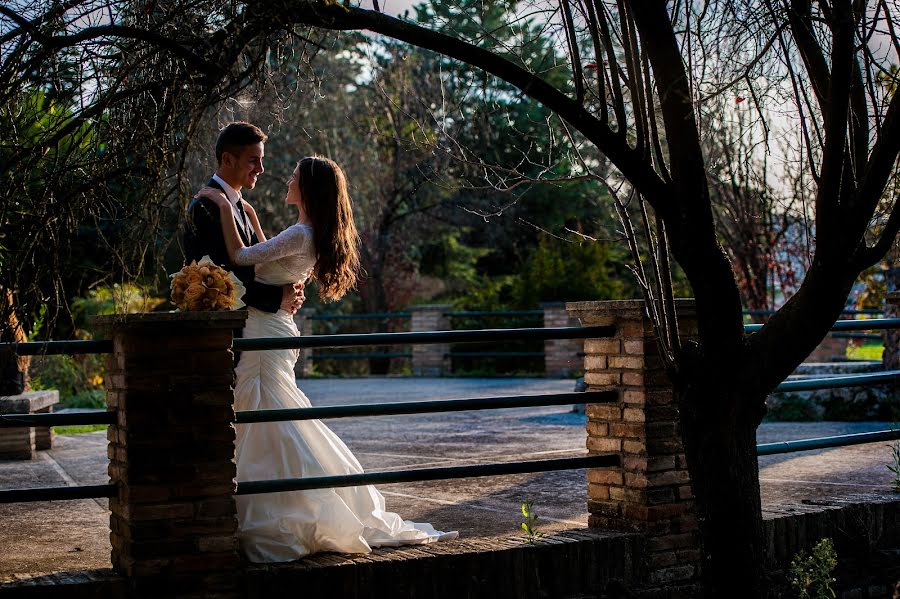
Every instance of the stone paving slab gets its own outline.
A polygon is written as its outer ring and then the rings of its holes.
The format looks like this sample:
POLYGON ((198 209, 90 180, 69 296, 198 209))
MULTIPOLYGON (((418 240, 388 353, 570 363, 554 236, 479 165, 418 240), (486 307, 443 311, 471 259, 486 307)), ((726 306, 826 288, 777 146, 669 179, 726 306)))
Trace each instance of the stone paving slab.
MULTIPOLYGON (((329 420, 328 424, 344 439, 368 471, 574 456, 584 455, 585 419, 560 407, 329 420)), ((542 530, 548 533, 585 527, 587 523, 585 470, 498 477, 384 485, 379 487, 386 497, 387 507, 408 519, 431 522, 439 529, 460 531, 462 539, 495 539, 521 535, 519 505, 527 498, 533 499, 542 530)), ((0 580, 30 573, 109 567, 108 513, 104 499, 0 505, 0 580)), ((889 451, 884 442, 867 445, 760 458, 763 507, 772 516, 821 504, 890 493, 889 451)), ((572 391, 572 380, 522 379, 365 379, 306 379, 299 382, 315 406, 561 392, 572 391)), ((104 432, 73 436, 57 436, 55 448, 32 461, 0 461, 0 488, 106 483, 106 436, 104 432)), ((889 423, 766 423, 760 428, 759 443, 891 428, 889 423)))

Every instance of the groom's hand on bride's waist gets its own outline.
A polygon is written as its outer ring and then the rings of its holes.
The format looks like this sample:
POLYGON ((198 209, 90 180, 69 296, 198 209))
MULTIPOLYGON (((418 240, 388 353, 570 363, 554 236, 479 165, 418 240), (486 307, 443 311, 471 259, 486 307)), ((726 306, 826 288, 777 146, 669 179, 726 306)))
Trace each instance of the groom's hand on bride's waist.
POLYGON ((302 283, 291 285, 285 285, 281 288, 283 289, 282 300, 280 307, 283 310, 293 315, 301 306, 305 299, 304 288, 302 283))

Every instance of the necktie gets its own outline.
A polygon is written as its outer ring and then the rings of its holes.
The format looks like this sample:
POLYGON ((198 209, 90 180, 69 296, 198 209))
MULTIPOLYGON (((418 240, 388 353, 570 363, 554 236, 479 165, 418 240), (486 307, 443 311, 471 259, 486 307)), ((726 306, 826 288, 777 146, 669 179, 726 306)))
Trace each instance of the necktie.
POLYGON ((243 228, 243 231, 247 237, 248 241, 250 240, 250 231, 247 218, 245 212, 243 208, 243 203, 241 199, 237 199, 236 206, 241 218, 241 224, 243 228))

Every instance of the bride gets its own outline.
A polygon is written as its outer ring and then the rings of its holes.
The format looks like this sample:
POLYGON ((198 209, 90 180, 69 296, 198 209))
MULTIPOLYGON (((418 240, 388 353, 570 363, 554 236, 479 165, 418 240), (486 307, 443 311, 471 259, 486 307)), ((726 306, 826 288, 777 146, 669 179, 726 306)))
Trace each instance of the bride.
MULTIPOLYGON (((246 213, 261 242, 245 248, 239 237, 228 199, 220 190, 205 186, 198 195, 214 200, 221 210, 223 230, 229 255, 235 265, 255 265, 256 280, 275 286, 315 279, 323 300, 337 300, 355 286, 359 267, 358 240, 344 173, 336 163, 327 158, 311 157, 301 159, 290 178, 285 202, 298 207, 298 222, 267 241, 254 210, 245 203, 246 213)), ((278 562, 294 560, 321 551, 368 554, 372 547, 406 544, 424 544, 458 537, 456 532, 443 533, 426 524, 404 521, 398 514, 385 511, 384 497, 373 485, 240 496, 236 497, 242 550, 253 562, 278 562)), ((325 476, 363 473, 362 467, 343 441, 318 419, 237 425, 236 449, 237 481, 325 476)), ((293 369, 300 350, 268 350, 243 353, 236 369, 235 402, 236 411, 310 407, 310 401, 297 387, 293 369)), ((270 314, 250 307, 244 337, 284 337, 300 335, 291 315, 283 310, 270 314)))

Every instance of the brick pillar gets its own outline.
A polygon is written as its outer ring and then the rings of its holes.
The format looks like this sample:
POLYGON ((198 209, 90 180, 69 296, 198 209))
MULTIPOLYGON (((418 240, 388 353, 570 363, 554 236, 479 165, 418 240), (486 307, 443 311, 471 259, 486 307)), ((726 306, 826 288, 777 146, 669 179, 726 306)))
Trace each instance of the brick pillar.
MULTIPOLYGON (((569 377, 583 368, 583 360, 579 353, 583 351, 583 340, 573 339, 549 339, 544 342, 545 362, 545 377, 569 377)), ((544 328, 575 326, 575 320, 567 313, 565 302, 541 303, 540 306, 544 310, 543 322, 544 328)))
POLYGON ((233 359, 232 348, 233 330, 244 326, 246 311, 131 314, 97 317, 93 320, 114 342, 114 352, 107 361, 108 405, 119 414, 117 424, 108 427, 110 481, 118 487, 118 495, 109 501, 113 568, 129 579, 132 597, 236 597, 238 556, 237 525, 234 497, 236 469, 234 458, 233 359))
MULTIPOLYGON (((315 310, 311 308, 302 308, 294 314, 294 321, 298 329, 301 336, 312 335, 312 321, 309 319, 315 314, 315 310)), ((306 348, 300 350, 299 357, 295 365, 295 375, 298 377, 305 377, 311 374, 313 363, 310 358, 313 350, 306 348)))
MULTIPOLYGON (((679 430, 679 416, 672 385, 662 366, 650 321, 645 315, 643 300, 568 303, 568 310, 584 325, 615 325, 616 331, 612 338, 585 340, 585 381, 589 391, 619 390, 619 400, 612 404, 588 404, 587 409, 587 448, 591 454, 618 452, 622 457, 622 469, 590 470, 588 474, 590 526, 636 531, 646 534, 646 568, 644 580, 648 588, 680 588, 688 592, 697 579, 701 554, 691 486, 679 430)), ((697 335, 694 300, 678 300, 677 307, 682 340, 697 335)))
MULTIPOLYGON (((446 355, 450 350, 450 344, 425 344, 423 345, 414 345, 412 351, 412 367, 414 376, 442 376, 451 373, 451 359, 446 355)), ((445 331, 450 330, 450 320, 445 314, 453 308, 449 305, 424 305, 411 307, 411 331, 445 331)))

